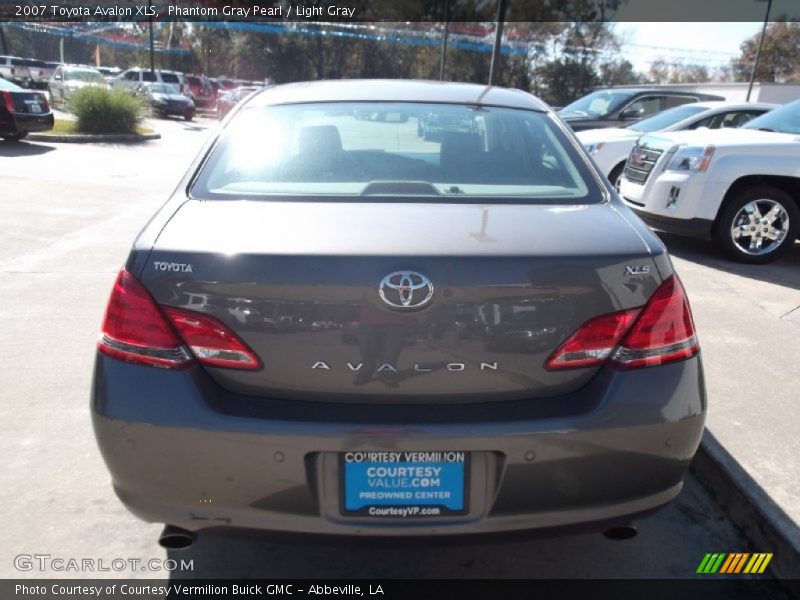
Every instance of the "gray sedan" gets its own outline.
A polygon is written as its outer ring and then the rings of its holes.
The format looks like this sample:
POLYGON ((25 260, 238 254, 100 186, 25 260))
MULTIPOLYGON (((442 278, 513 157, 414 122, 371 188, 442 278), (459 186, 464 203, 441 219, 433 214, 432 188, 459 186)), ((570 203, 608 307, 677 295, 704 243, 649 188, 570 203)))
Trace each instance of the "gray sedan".
POLYGON ((161 543, 169 547, 187 546, 206 528, 229 527, 359 536, 437 536, 573 526, 608 527, 651 512, 676 498, 703 431, 706 403, 699 346, 686 294, 662 243, 622 202, 564 123, 541 101, 522 91, 474 85, 405 81, 332 81, 275 86, 258 92, 237 107, 186 172, 175 192, 139 235, 113 288, 99 339, 91 404, 96 436, 120 500, 143 520, 168 524, 161 543), (441 125, 435 140, 423 138, 417 125, 434 117, 441 125), (377 111, 393 115, 389 120, 357 118, 377 111))

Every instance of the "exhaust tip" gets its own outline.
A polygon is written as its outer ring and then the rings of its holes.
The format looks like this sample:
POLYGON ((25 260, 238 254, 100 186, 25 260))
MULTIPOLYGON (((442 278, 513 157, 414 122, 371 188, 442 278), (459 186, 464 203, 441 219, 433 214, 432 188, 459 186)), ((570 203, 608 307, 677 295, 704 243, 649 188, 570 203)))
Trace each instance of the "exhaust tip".
POLYGON ((621 541, 631 539, 637 536, 638 532, 637 528, 631 524, 626 524, 607 529, 603 534, 605 538, 614 541, 621 541))
POLYGON ((196 540, 196 533, 171 525, 166 525, 159 537, 158 542, 160 546, 168 550, 181 550, 186 549, 192 546, 196 540))

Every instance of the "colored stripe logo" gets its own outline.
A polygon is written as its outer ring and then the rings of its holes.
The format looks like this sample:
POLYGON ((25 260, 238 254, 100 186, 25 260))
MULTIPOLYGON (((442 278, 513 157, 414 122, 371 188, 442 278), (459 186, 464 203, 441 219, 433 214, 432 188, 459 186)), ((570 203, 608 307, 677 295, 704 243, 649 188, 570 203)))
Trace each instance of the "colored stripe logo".
POLYGON ((773 556, 773 553, 706 553, 696 571, 699 574, 763 574, 773 556))

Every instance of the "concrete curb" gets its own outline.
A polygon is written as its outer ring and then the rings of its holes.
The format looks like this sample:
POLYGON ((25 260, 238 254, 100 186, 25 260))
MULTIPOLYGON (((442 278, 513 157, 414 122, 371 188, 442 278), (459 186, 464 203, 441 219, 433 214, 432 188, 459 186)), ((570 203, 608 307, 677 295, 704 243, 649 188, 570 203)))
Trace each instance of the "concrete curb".
POLYGON ((47 142, 70 143, 135 143, 158 139, 162 138, 160 134, 155 132, 146 134, 78 134, 58 135, 42 133, 31 133, 25 139, 32 141, 47 142))
MULTIPOLYGON (((700 447, 691 465, 691 469, 700 481, 704 485, 733 522, 753 545, 752 552, 772 552, 774 555, 768 569, 777 579, 800 579, 800 528, 745 471, 710 432, 706 429, 700 447)), ((712 551, 743 551, 747 549, 725 549, 719 548, 712 551)))

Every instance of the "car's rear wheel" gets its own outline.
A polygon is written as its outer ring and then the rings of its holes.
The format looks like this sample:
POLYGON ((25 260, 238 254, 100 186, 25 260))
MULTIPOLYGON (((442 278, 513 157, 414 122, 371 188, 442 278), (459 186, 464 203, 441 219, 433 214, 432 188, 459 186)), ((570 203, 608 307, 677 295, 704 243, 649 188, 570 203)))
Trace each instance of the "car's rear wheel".
POLYGON ((193 110, 189 110, 184 113, 184 117, 186 121, 190 121, 194 119, 195 113, 193 110))
POLYGON ((15 134, 11 134, 2 136, 3 140, 9 142, 15 142, 19 141, 23 139, 28 135, 29 131, 20 132, 15 134))
POLYGON ((715 243, 731 258, 739 262, 754 264, 763 264, 774 261, 793 244, 797 236, 800 219, 800 211, 791 196, 782 190, 769 186, 755 186, 742 191, 727 204, 719 215, 714 232, 715 243))

